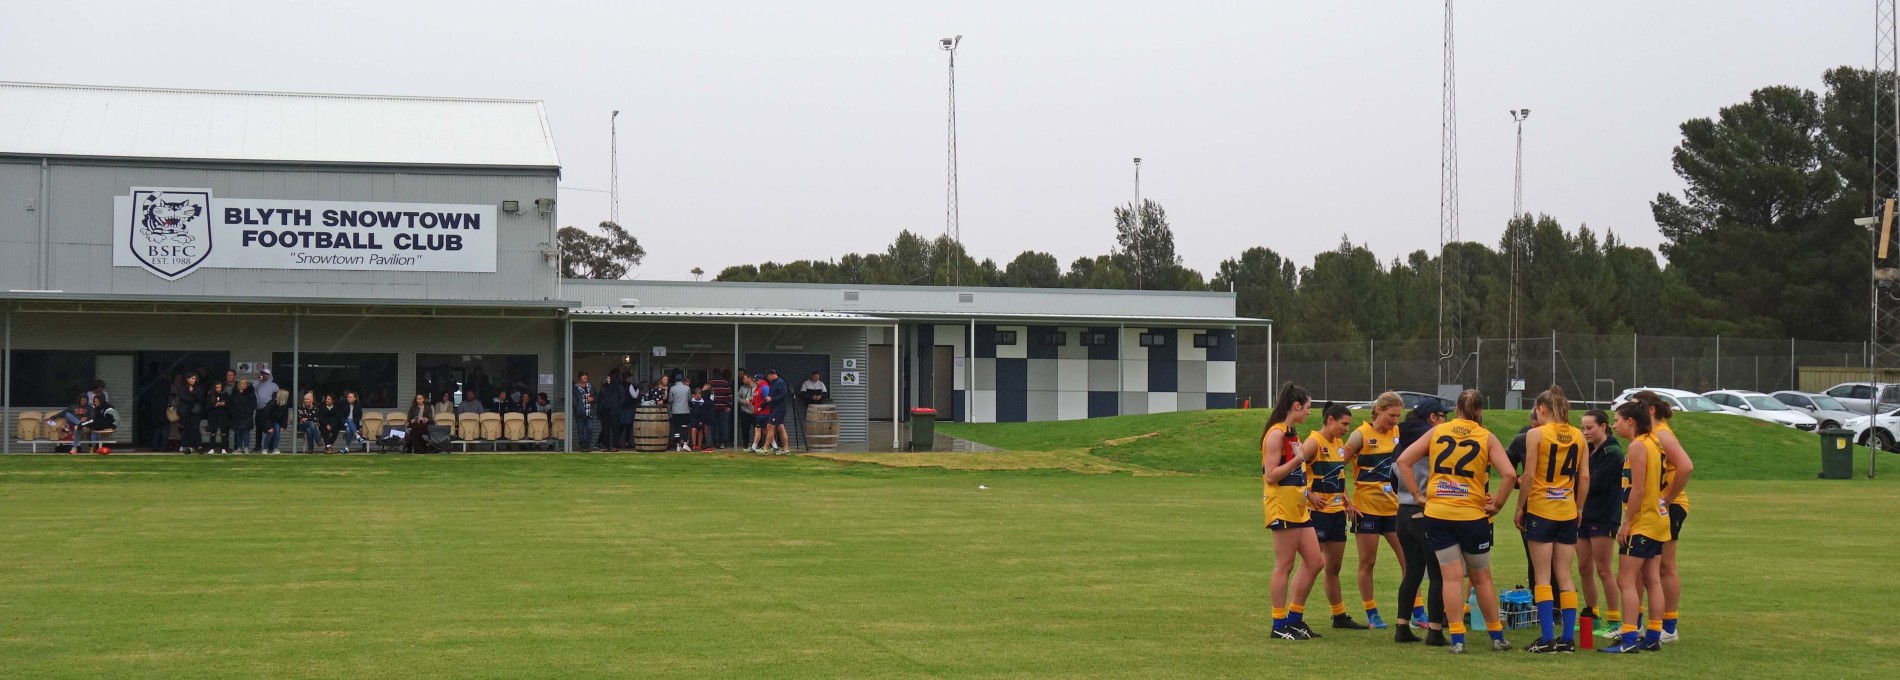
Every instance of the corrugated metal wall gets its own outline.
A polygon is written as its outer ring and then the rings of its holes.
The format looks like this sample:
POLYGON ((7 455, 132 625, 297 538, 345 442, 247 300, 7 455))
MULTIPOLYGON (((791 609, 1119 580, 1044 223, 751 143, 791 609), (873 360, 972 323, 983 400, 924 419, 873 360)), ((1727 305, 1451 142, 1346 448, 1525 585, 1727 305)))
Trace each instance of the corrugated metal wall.
MULTIPOLYGON (((556 173, 496 174, 480 172, 372 171, 314 168, 191 166, 175 164, 83 164, 55 160, 50 171, 50 204, 37 207, 50 217, 50 276, 45 287, 70 293, 365 298, 411 301, 435 299, 475 300, 539 300, 557 297, 558 273, 543 261, 541 244, 550 242, 556 216, 541 217, 533 207, 534 199, 556 197, 556 173), (397 273, 372 271, 201 269, 170 283, 136 267, 112 267, 113 197, 128 195, 132 186, 206 187, 219 197, 447 203, 497 205, 506 200, 519 200, 525 209, 519 214, 500 213, 496 273, 397 273)), ((27 209, 36 203, 40 182, 38 160, 0 158, 0 258, 0 288, 40 289, 38 258, 39 211, 27 209)))
POLYGON ((569 281, 565 289, 566 296, 588 306, 616 306, 621 298, 639 299, 641 307, 691 307, 859 311, 874 315, 879 311, 966 313, 978 318, 985 314, 1072 314, 1231 317, 1235 311, 1235 296, 1228 292, 1135 291, 961 287, 878 286, 705 282, 623 281, 569 281), (858 294, 855 302, 846 297, 851 291, 858 294), (971 296, 969 304, 960 302, 964 294, 971 296))

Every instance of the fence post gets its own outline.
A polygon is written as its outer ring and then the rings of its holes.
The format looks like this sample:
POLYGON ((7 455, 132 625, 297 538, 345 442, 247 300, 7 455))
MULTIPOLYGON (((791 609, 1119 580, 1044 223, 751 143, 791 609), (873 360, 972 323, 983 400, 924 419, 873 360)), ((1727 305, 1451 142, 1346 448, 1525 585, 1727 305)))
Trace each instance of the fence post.
POLYGON ((1369 394, 1368 401, 1376 400, 1377 391, 1375 370, 1376 364, 1374 360, 1374 346, 1375 340, 1368 339, 1368 380, 1369 394))
POLYGON ((1632 363, 1631 388, 1643 385, 1638 378, 1638 333, 1632 332, 1632 363))
POLYGON ((1714 372, 1716 389, 1723 389, 1721 377, 1721 337, 1719 334, 1715 336, 1715 370, 1714 372))
MULTIPOLYGON (((1557 344, 1557 335, 1554 329, 1551 332, 1551 385, 1557 384, 1558 371, 1557 368, 1557 359, 1558 355, 1557 344)), ((1577 394, 1581 394, 1580 389, 1577 394)))
MULTIPOLYGON (((1322 394, 1329 394, 1329 370, 1330 360, 1322 359, 1322 394)), ((1330 399, 1330 395, 1324 398, 1330 399)))
POLYGON ((1789 341, 1790 347, 1790 366, 1789 379, 1790 377, 1789 389, 1799 390, 1798 374, 1796 367, 1796 358, 1795 339, 1790 337, 1789 341))

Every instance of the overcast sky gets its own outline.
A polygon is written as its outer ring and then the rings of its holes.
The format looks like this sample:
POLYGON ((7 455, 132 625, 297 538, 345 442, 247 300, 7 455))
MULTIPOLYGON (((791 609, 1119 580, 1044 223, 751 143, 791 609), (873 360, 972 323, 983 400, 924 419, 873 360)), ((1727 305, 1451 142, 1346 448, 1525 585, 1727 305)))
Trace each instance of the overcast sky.
MULTIPOLYGON (((881 251, 901 228, 934 236, 944 229, 946 62, 936 39, 963 33, 957 64, 962 238, 973 255, 1005 262, 1027 248, 1054 253, 1062 263, 1112 247, 1111 207, 1133 199, 1131 157, 1143 157, 1141 193, 1166 206, 1184 263, 1205 273, 1249 246, 1266 245, 1303 264, 1346 236, 1388 259, 1437 245, 1442 7, 1439 2, 965 2, 927 6, 904 2, 602 3, 598 6, 551 2, 195 3, 80 2, 10 3, 0 22, 0 79, 116 85, 544 99, 564 166, 559 208, 562 225, 592 226, 609 212, 608 187, 608 116, 620 109, 621 218, 649 251, 639 278, 684 280, 695 265, 712 275, 727 265, 881 251)), ((1840 0, 1607 1, 1548 3, 1467 0, 1458 4, 1457 44, 1463 238, 1495 244, 1511 209, 1513 125, 1506 110, 1525 107, 1525 208, 1653 246, 1659 241, 1647 201, 1680 186, 1668 162, 1680 125, 1774 83, 1819 89, 1825 68, 1872 63, 1871 2, 1840 0)))

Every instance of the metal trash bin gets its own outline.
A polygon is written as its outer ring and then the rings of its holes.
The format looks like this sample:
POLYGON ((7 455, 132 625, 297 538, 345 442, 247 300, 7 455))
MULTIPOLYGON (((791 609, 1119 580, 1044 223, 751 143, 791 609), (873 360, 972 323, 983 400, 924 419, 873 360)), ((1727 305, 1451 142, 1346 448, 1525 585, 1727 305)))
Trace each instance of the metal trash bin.
POLYGON ((1853 454, 1852 431, 1841 429, 1830 429, 1820 431, 1822 446, 1820 479, 1852 479, 1853 454))
POLYGON ((919 407, 910 410, 911 420, 911 434, 910 449, 914 451, 928 451, 933 449, 934 443, 934 424, 936 417, 936 412, 934 408, 919 407))

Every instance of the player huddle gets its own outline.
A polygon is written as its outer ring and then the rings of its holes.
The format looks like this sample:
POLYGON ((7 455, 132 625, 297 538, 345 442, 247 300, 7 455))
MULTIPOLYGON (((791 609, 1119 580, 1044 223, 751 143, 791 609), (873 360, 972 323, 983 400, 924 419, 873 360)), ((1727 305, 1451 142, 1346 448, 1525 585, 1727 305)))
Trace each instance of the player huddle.
POLYGON ((1391 547, 1402 570, 1395 641, 1420 642, 1412 627, 1427 630, 1424 643, 1464 653, 1468 592, 1475 598, 1495 652, 1509 650, 1490 566, 1494 519, 1520 491, 1513 514, 1529 558, 1540 638, 1525 650, 1534 653, 1574 653, 1579 635, 1606 637, 1605 653, 1660 651, 1662 643, 1675 641, 1680 584, 1676 571, 1676 540, 1689 508, 1686 486, 1694 466, 1668 426, 1672 408, 1653 392, 1639 392, 1610 415, 1593 409, 1572 425, 1567 398, 1556 385, 1537 396, 1519 460, 1516 441, 1509 449, 1483 425, 1483 395, 1472 389, 1461 394, 1451 414, 1429 399, 1402 422, 1403 400, 1389 391, 1374 401, 1370 418, 1352 429, 1353 412, 1339 404, 1323 404, 1321 426, 1301 440, 1295 427, 1305 422, 1313 403, 1305 390, 1290 382, 1281 389, 1262 438, 1263 504, 1276 558, 1270 583, 1274 638, 1300 641, 1320 636, 1304 620, 1305 603, 1322 571, 1334 629, 1387 628, 1375 601, 1373 579, 1381 539, 1391 547), (1358 546, 1357 580, 1367 623, 1359 623, 1347 614, 1339 578, 1349 524, 1358 546), (1598 629, 1579 632, 1578 584, 1586 595, 1582 617, 1598 623, 1598 629), (1611 426, 1628 445, 1626 452, 1609 433, 1611 426), (1583 579, 1573 579, 1572 564, 1579 563, 1583 579))

